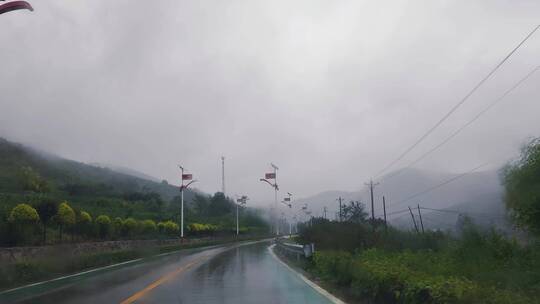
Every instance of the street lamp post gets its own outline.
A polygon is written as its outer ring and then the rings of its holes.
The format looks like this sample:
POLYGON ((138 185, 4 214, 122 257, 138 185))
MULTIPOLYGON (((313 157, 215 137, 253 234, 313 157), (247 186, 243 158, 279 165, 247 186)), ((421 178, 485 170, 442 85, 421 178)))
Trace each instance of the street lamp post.
MULTIPOLYGON (((278 212, 278 199, 277 197, 278 193, 277 174, 278 167, 272 163, 271 164, 272 168, 273 166, 274 172, 274 180, 275 184, 274 188, 275 194, 275 202, 276 212, 278 212)), ((276 224, 276 235, 279 235, 279 221, 277 226, 276 224)))
POLYGON ((192 180, 192 174, 184 174, 184 169, 182 166, 178 165, 181 171, 181 184, 180 188, 181 196, 181 209, 180 213, 181 221, 180 227, 181 233, 181 239, 185 238, 184 237, 184 190, 188 188, 191 184, 192 184, 197 181, 196 180, 192 180), (185 186, 184 184, 184 180, 189 181, 185 186))
MULTIPOLYGON (((282 203, 289 207, 289 209, 292 209, 292 205, 291 200, 292 194, 289 192, 287 192, 288 196, 283 199, 282 203)), ((292 225, 290 221, 289 224, 289 235, 292 235, 292 225)))
MULTIPOLYGON (((268 183, 270 186, 274 188, 275 194, 275 199, 274 206, 277 213, 277 211, 278 206, 277 193, 279 189, 277 182, 277 173, 278 167, 272 163, 271 162, 271 166, 273 167, 274 172, 272 173, 267 173, 265 174, 265 178, 261 178, 260 181, 268 183), (269 181, 270 179, 274 179, 274 183, 273 183, 269 181)), ((279 225, 277 219, 277 214, 274 220, 276 235, 279 235, 279 225)))
POLYGON ((239 198, 237 198, 236 209, 236 234, 238 237, 239 233, 239 207, 245 205, 248 199, 250 199, 246 196, 244 195, 239 198))

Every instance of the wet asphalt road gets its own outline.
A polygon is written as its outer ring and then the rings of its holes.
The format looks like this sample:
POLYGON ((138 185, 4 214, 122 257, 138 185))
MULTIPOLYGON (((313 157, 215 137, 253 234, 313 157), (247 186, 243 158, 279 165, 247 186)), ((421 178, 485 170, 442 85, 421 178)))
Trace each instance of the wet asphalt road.
POLYGON ((110 271, 78 281, 69 286, 26 301, 23 303, 121 303, 125 304, 136 303, 236 303, 308 303, 313 304, 330 302, 275 259, 268 251, 269 241, 200 249, 187 250, 159 258, 155 260, 110 271))

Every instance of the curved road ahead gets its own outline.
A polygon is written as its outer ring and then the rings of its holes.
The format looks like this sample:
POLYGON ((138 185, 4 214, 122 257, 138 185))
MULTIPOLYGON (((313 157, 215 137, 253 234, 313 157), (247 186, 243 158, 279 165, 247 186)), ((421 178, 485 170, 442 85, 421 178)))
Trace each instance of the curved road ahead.
POLYGON ((206 304, 217 303, 311 303, 332 303, 308 285, 297 275, 274 258, 268 250, 271 241, 263 241, 242 244, 187 250, 161 257, 148 262, 127 266, 75 281, 69 286, 45 294, 39 297, 26 300, 24 303, 120 303, 124 304, 137 303, 202 303, 206 304))

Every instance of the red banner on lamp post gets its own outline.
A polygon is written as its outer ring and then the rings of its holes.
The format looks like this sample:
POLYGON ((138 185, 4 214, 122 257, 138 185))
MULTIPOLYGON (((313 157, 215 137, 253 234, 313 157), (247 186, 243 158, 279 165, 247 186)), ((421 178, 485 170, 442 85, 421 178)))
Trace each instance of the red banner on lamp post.
POLYGON ((275 179, 276 175, 275 173, 266 173, 265 176, 266 179, 275 179))
POLYGON ((182 178, 183 182, 185 180, 192 180, 192 174, 182 174, 182 178))

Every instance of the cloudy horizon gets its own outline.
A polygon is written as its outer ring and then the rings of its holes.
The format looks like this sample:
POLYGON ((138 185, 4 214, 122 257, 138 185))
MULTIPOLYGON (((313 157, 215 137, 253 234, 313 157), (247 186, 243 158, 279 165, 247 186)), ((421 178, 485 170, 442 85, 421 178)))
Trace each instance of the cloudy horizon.
MULTIPOLYGON (((227 194, 246 194, 260 204, 274 201, 271 188, 257 180, 270 170, 270 161, 279 166, 278 181, 282 190, 303 197, 327 190, 359 191, 362 185, 429 129, 538 24, 538 1, 416 1, 361 2, 307 1, 286 2, 242 1, 212 2, 162 1, 157 4, 139 1, 107 1, 75 2, 66 0, 32 1, 35 11, 0 15, 0 56, 3 68, 0 74, 0 136, 78 161, 128 167, 176 184, 179 176, 177 164, 182 164, 199 180, 198 189, 211 193, 221 189, 221 155, 226 157, 227 194)), ((496 160, 492 167, 517 154, 522 143, 540 134, 539 71, 449 143, 417 164, 416 168, 458 173, 468 170, 488 160, 496 160)), ((389 171, 401 168, 447 137, 539 64, 540 33, 534 34, 495 75, 426 140, 389 171)))

